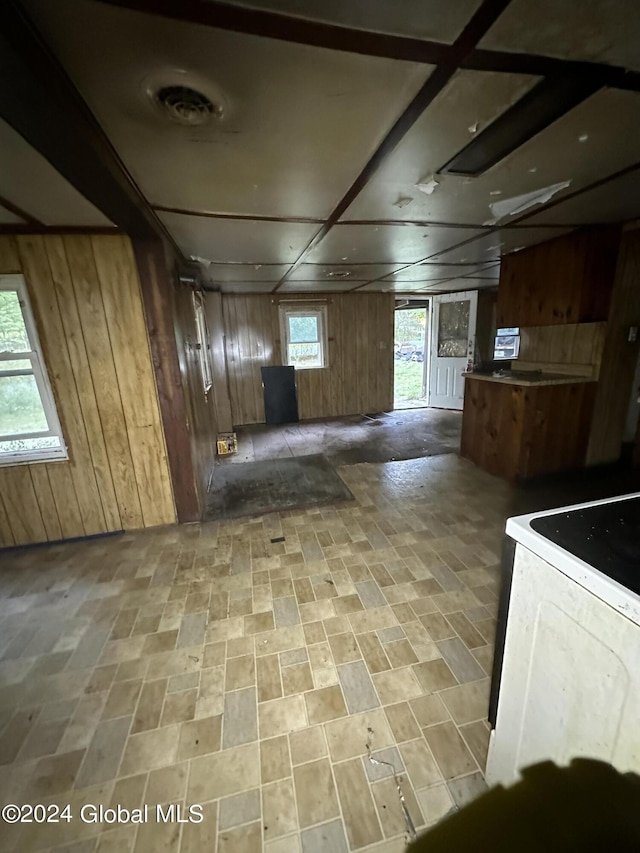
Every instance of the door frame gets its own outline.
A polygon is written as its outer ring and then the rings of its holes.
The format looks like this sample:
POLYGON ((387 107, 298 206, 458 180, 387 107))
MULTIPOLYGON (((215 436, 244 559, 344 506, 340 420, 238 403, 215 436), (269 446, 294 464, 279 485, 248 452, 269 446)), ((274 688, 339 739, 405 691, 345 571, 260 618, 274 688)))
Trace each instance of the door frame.
POLYGON ((440 303, 470 300, 469 330, 467 354, 464 358, 474 360, 476 344, 478 289, 465 291, 457 291, 434 295, 431 299, 430 309, 431 313, 430 320, 428 375, 428 386, 427 405, 431 408, 442 408, 442 406, 434 406, 432 402, 433 397, 432 390, 432 362, 438 338, 438 330, 436 326, 436 315, 440 314, 436 309, 440 303))

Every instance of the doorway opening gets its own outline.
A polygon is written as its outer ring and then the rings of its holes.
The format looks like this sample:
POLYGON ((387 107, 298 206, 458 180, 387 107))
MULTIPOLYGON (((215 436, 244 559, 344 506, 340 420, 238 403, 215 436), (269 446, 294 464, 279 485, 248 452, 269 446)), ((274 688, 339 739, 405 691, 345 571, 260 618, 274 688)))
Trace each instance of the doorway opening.
POLYGON ((429 307, 429 302, 416 304, 406 303, 396 307, 394 314, 394 409, 411 409, 427 407, 427 378, 429 307))

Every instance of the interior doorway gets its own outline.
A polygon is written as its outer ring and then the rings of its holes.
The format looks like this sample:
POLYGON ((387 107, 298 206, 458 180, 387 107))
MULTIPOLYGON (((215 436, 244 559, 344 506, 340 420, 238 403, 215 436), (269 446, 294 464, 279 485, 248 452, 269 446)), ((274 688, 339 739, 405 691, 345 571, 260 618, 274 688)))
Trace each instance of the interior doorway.
POLYGON ((394 316, 394 409, 410 409, 427 407, 427 370, 429 335, 429 303, 414 304, 406 303, 395 308, 394 316))

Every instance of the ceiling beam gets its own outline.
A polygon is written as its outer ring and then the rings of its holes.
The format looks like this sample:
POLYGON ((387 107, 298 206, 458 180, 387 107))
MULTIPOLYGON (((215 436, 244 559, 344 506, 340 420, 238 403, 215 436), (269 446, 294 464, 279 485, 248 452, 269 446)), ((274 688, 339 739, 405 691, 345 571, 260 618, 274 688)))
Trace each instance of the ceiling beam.
POLYGON ((331 213, 328 219, 310 241, 298 258, 274 289, 275 293, 324 238, 395 149, 410 129, 433 101, 442 91, 458 69, 460 65, 509 4, 511 0, 484 0, 452 46, 445 61, 438 65, 414 98, 389 131, 373 155, 331 213))
POLYGON ((22 7, 17 0, 5 0, 0 5, 0 115, 70 183, 117 226, 130 235, 149 238, 168 237, 166 231, 129 174, 93 115, 60 65, 44 43, 22 7))
POLYGON ((472 51, 460 67, 470 70, 489 71, 547 77, 565 76, 586 77, 599 81, 599 85, 635 91, 640 91, 640 72, 631 71, 621 67, 598 63, 564 59, 528 54, 476 49, 472 51))
POLYGON ((4 197, 0 196, 0 206, 1 206, 16 216, 20 218, 29 225, 34 226, 41 226, 44 224, 35 217, 20 208, 4 197))
POLYGON ((155 15, 186 23, 197 24, 223 30, 276 39, 310 46, 393 59, 433 64, 444 61, 451 48, 443 43, 370 31, 301 18, 275 12, 234 5, 214 0, 99 0, 104 3, 132 11, 155 15))
MULTIPOLYGON (((234 5, 216 0, 98 0, 98 2, 128 10, 165 17, 177 21, 307 45, 365 55, 437 65, 449 62, 459 46, 460 38, 452 45, 440 42, 372 31, 293 16, 283 13, 234 5)), ((471 70, 483 70, 544 76, 589 74, 601 76, 601 85, 640 91, 640 72, 632 72, 622 67, 599 63, 563 59, 532 54, 483 49, 474 46, 460 63, 460 67, 471 70)))

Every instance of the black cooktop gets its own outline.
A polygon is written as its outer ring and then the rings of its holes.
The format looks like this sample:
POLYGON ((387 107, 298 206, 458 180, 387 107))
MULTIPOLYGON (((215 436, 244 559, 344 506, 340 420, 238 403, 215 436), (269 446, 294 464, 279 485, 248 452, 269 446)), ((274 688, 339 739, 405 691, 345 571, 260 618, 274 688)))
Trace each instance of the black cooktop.
POLYGON ((640 595, 640 496, 625 500, 621 500, 533 519, 530 523, 531 528, 559 546, 636 593, 640 595))

